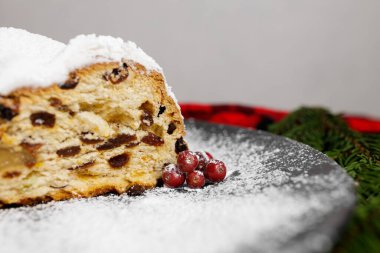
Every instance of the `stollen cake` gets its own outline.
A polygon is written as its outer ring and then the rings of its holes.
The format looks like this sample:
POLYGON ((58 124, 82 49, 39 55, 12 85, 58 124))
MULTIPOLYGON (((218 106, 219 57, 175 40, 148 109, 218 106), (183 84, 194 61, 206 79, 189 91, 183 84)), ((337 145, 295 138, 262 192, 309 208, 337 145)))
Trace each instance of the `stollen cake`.
POLYGON ((155 186, 161 175, 164 164, 176 162, 178 152, 188 149, 184 139, 185 132, 183 120, 179 107, 170 89, 167 85, 161 67, 133 43, 107 36, 81 35, 73 39, 66 45, 43 36, 12 28, 0 28, 0 190, 0 207, 8 206, 27 205, 54 200, 95 196, 109 192, 134 194, 155 186))

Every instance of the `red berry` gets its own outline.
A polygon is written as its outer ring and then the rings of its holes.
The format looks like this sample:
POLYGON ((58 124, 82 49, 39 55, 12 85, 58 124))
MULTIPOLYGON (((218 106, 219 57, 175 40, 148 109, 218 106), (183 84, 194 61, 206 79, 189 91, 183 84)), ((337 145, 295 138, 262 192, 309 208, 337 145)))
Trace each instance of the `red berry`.
POLYGON ((212 159, 213 159, 213 157, 209 152, 205 151, 206 155, 207 155, 209 160, 212 159))
POLYGON ((181 171, 187 173, 193 172, 198 165, 198 163, 199 163, 197 155, 194 152, 187 150, 179 153, 177 160, 178 166, 181 171))
POLYGON ((186 181, 188 186, 193 189, 202 188, 205 184, 205 178, 202 172, 198 170, 188 173, 186 181))
POLYGON ((225 164, 221 161, 213 159, 211 160, 210 160, 206 167, 205 172, 205 177, 212 182, 219 182, 223 181, 226 175, 226 169, 227 171, 225 164))
POLYGON ((162 173, 162 178, 165 186, 169 187, 170 188, 177 188, 183 185, 185 181, 185 174, 180 171, 179 170, 177 166, 173 164, 166 165, 162 173))
POLYGON ((197 151, 199 152, 195 152, 197 156, 199 161, 198 165, 196 169, 201 171, 205 171, 204 170, 208 162, 211 158, 209 158, 209 154, 208 156, 207 152, 203 152, 197 151))

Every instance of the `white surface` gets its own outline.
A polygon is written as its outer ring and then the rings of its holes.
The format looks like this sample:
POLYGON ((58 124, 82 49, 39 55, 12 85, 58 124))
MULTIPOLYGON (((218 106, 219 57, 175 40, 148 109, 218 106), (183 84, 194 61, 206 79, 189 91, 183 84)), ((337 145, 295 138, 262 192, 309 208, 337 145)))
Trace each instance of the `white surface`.
POLYGON ((0 25, 24 28, 66 42, 77 34, 88 33, 107 34, 134 41, 157 60, 165 70, 166 76, 180 101, 217 102, 237 102, 255 105, 262 105, 282 109, 292 109, 304 104, 328 106, 336 111, 367 114, 380 117, 379 103, 380 85, 380 1, 372 0, 359 1, 355 0, 239 0, 233 1, 211 0, 195 0, 191 1, 169 0, 156 1, 152 0, 133 1, 121 0, 62 0, 42 1, 0 0, 0 25))
POLYGON ((24 30, 12 28, 0 28, 0 93, 5 94, 15 89, 26 85, 35 87, 42 86, 48 86, 54 83, 61 83, 66 80, 70 72, 78 68, 86 66, 90 64, 105 62, 120 62, 124 59, 132 60, 145 66, 147 70, 156 70, 162 72, 161 68, 152 58, 147 55, 134 43, 129 41, 125 42, 121 39, 108 36, 84 35, 80 35, 71 40, 67 45, 40 35, 30 33, 24 30))

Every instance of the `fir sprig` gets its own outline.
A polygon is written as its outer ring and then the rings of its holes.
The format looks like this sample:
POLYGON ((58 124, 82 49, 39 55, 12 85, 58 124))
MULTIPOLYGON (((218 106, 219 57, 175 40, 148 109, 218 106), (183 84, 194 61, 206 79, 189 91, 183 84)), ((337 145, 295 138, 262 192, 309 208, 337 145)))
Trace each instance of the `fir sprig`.
POLYGON ((300 108, 286 117, 285 119, 269 127, 270 132, 291 138, 309 145, 326 154, 347 170, 347 173, 354 178, 357 183, 357 191, 359 202, 353 218, 346 232, 332 252, 348 252, 352 253, 371 252, 376 253, 380 252, 380 145, 380 135, 372 134, 364 134, 351 130, 341 115, 334 115, 328 111, 322 108, 300 108))

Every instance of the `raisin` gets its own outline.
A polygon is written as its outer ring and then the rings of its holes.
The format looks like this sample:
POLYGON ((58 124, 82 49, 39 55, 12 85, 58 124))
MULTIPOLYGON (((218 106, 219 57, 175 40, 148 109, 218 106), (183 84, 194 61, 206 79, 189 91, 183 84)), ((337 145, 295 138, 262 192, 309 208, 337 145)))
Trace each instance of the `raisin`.
POLYGON ((84 137, 81 137, 80 139, 83 143, 88 144, 95 144, 99 143, 103 141, 104 140, 99 138, 97 139, 88 139, 84 137))
POLYGON ((179 137, 175 143, 175 150, 177 154, 183 151, 188 150, 188 146, 187 145, 183 138, 184 137, 180 137, 180 139, 179 137))
POLYGON ((165 106, 161 106, 160 105, 159 110, 157 117, 158 117, 165 112, 166 108, 165 106))
POLYGON ((112 149, 136 140, 138 138, 134 135, 125 134, 121 134, 113 138, 108 140, 108 141, 101 145, 97 147, 97 150, 105 150, 112 149))
POLYGON ((67 105, 63 105, 57 108, 57 109, 63 112, 67 112, 72 116, 73 116, 75 115, 75 111, 74 113, 67 105))
POLYGON ((64 157, 68 157, 73 156, 79 154, 81 150, 80 146, 71 146, 61 149, 57 150, 57 152, 56 152, 58 156, 64 157))
POLYGON ((72 116, 76 115, 75 114, 75 112, 74 112, 66 105, 62 104, 62 101, 60 99, 53 97, 49 99, 49 101, 51 106, 56 108, 60 111, 67 112, 72 116))
POLYGON ((128 66, 126 63, 122 63, 124 64, 118 68, 114 68, 110 73, 108 71, 107 73, 103 75, 104 79, 111 82, 113 84, 117 84, 123 81, 128 78, 129 75, 128 66))
POLYGON ((154 122, 152 114, 149 110, 143 110, 143 112, 140 118, 141 122, 146 126, 151 126, 154 122))
POLYGON ((0 104, 0 117, 4 119, 9 121, 12 120, 13 117, 16 116, 16 113, 10 108, 0 104))
POLYGON ((129 160, 129 156, 125 153, 118 155, 113 157, 108 160, 108 164, 109 163, 111 167, 116 168, 118 168, 124 166, 129 160))
POLYGON ((24 164, 26 166, 30 168, 34 166, 36 164, 37 160, 36 156, 38 149, 44 144, 38 143, 28 143, 27 141, 23 140, 20 144, 20 145, 22 148, 21 157, 24 164))
POLYGON ((39 111, 41 112, 37 112, 30 115, 30 119, 33 126, 43 126, 51 128, 54 127, 55 123, 55 115, 47 112, 39 111))
POLYGON ((145 187, 135 184, 137 185, 133 185, 126 191, 128 192, 126 192, 128 196, 138 196, 143 195, 143 194, 145 191, 145 187))
POLYGON ((36 163, 36 158, 33 156, 29 156, 31 157, 26 158, 24 162, 25 166, 29 167, 27 168, 32 168, 36 163))
POLYGON ((43 145, 41 144, 35 144, 35 146, 33 147, 29 146, 28 148, 25 144, 21 143, 20 145, 21 145, 23 149, 20 154, 20 157, 25 166, 26 166, 29 168, 33 167, 36 163, 37 162, 36 153, 37 153, 36 151, 43 145))
POLYGON ((157 178, 156 187, 163 187, 164 185, 163 179, 162 178, 159 178, 158 180, 157 178))
POLYGON ((25 165, 30 168, 34 166, 35 165, 37 160, 36 156, 38 149, 44 144, 38 143, 34 144, 28 143, 23 141, 20 145, 23 148, 24 152, 23 160, 25 165))
POLYGON ((154 134, 149 132, 148 135, 144 136, 141 140, 143 142, 149 145, 156 146, 160 146, 164 144, 164 140, 162 139, 158 136, 154 134))
POLYGON ((52 107, 58 107, 62 105, 62 101, 59 99, 55 97, 51 97, 50 99, 49 97, 49 102, 52 107))
POLYGON ((64 83, 59 85, 60 88, 63 89, 73 89, 78 85, 79 81, 79 77, 74 73, 71 73, 70 72, 69 77, 64 83))
POLYGON ((24 141, 19 145, 30 153, 34 153, 44 144, 38 143, 29 143, 25 141, 24 141))
POLYGON ((177 127, 176 126, 173 122, 171 122, 168 127, 167 132, 167 133, 171 135, 175 131, 177 127))
POLYGON ((17 177, 19 177, 21 174, 21 172, 17 171, 7 171, 9 172, 5 172, 2 177, 6 179, 11 179, 17 177))

